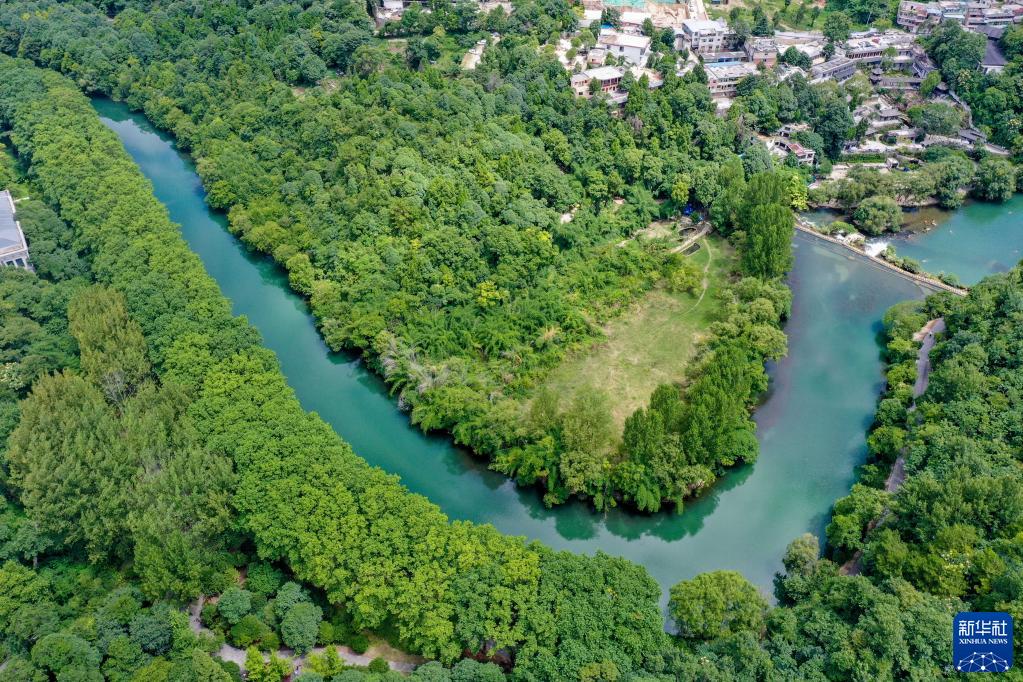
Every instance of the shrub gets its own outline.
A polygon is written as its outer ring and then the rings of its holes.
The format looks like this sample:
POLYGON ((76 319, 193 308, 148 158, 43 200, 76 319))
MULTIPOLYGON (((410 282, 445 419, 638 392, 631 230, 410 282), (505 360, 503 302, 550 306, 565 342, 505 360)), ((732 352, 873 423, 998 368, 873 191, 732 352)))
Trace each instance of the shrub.
POLYGON ((368 664, 368 671, 372 673, 382 674, 388 672, 390 668, 388 661, 381 657, 376 657, 368 664))
POLYGON ((141 613, 132 619, 129 628, 131 639, 140 645, 143 650, 152 655, 161 655, 167 653, 170 649, 173 636, 173 630, 168 618, 169 614, 166 607, 155 607, 149 611, 141 613))
POLYGON ((348 645, 356 654, 364 654, 368 649, 370 644, 368 638, 362 633, 356 633, 351 636, 348 641, 348 645))
POLYGON ((254 563, 249 565, 247 575, 245 586, 247 590, 256 594, 270 597, 277 592, 283 582, 283 573, 270 564, 265 562, 254 563))
POLYGON ((232 625, 236 624, 246 615, 251 611, 251 593, 236 586, 232 586, 225 591, 221 596, 218 602, 218 610, 225 620, 232 625))
POLYGON ((232 643, 237 647, 246 648, 258 642, 267 636, 272 630, 256 616, 251 613, 242 617, 230 630, 230 638, 232 643))
POLYGON ((309 602, 299 602, 292 607, 281 623, 281 634, 286 645, 292 648, 299 654, 304 653, 315 645, 322 617, 322 610, 317 606, 309 602))

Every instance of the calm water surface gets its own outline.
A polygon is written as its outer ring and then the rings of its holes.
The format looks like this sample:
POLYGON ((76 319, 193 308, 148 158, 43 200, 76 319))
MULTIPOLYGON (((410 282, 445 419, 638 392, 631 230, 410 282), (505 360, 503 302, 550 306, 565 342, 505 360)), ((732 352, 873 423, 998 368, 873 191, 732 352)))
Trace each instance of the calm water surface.
POLYGON ((925 270, 935 273, 943 272, 956 274, 964 284, 973 284, 991 272, 1003 272, 1016 265, 1023 257, 1023 195, 1018 194, 1004 204, 972 202, 955 212, 947 212, 936 209, 922 209, 925 220, 910 221, 913 231, 902 234, 891 240, 898 254, 919 260, 925 270))
POLYGON ((503 532, 539 540, 553 547, 588 553, 600 550, 642 563, 664 587, 707 570, 736 569, 768 592, 786 544, 804 531, 821 532, 834 499, 846 493, 865 454, 864 431, 870 423, 881 380, 881 363, 876 338, 882 313, 893 303, 923 294, 909 282, 804 236, 796 237, 796 263, 790 279, 794 294, 794 313, 787 327, 791 346, 788 358, 770 367, 771 391, 756 415, 761 451, 760 461, 730 473, 709 494, 689 504, 682 515, 641 516, 618 511, 598 515, 583 504, 572 504, 551 510, 544 507, 535 491, 520 489, 456 447, 445 437, 424 435, 410 425, 380 381, 354 356, 329 352, 318 334, 304 301, 291 292, 281 271, 267 259, 249 252, 226 230, 224 216, 209 210, 194 166, 142 117, 111 101, 98 99, 92 103, 154 185, 155 192, 233 306, 261 331, 265 344, 277 353, 283 370, 305 408, 316 411, 368 461, 398 475, 410 490, 427 496, 453 518, 492 524, 503 532))

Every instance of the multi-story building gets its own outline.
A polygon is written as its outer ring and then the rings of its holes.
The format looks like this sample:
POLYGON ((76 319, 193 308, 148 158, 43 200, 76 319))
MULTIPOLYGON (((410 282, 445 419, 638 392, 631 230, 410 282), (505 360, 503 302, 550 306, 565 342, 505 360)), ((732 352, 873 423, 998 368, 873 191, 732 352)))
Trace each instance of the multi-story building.
POLYGON ((853 38, 847 41, 845 49, 845 56, 858 64, 863 63, 873 65, 879 64, 890 56, 896 67, 908 69, 913 61, 913 36, 900 32, 888 32, 879 34, 853 38))
POLYGON ((834 80, 838 82, 843 82, 853 76, 856 72, 857 66, 855 62, 848 58, 843 56, 836 56, 830 60, 814 66, 810 70, 811 80, 834 80))
POLYGON ((1023 6, 1013 3, 997 3, 990 0, 945 0, 934 2, 922 2, 915 0, 901 0, 897 15, 897 24, 914 33, 926 32, 942 21, 949 20, 955 21, 970 29, 986 26, 1006 26, 1023 21, 1023 6))
POLYGON ((651 40, 649 36, 631 35, 615 31, 602 31, 597 42, 598 46, 606 50, 607 54, 624 60, 636 66, 644 66, 649 58, 651 40))
POLYGON ((736 86, 742 79, 758 73, 756 66, 750 63, 743 63, 705 66, 705 70, 708 80, 708 87, 713 97, 733 97, 736 93, 736 86))
POLYGON ((686 19, 676 31, 676 49, 687 49, 695 54, 706 55, 726 51, 731 47, 730 31, 724 21, 713 20, 686 19))
POLYGON ((756 37, 750 37, 746 42, 744 46, 744 51, 749 61, 758 65, 763 64, 768 68, 772 68, 776 65, 778 58, 778 47, 776 42, 772 38, 756 37))
POLYGON ((571 75, 571 86, 575 96, 587 99, 591 98, 591 83, 597 80, 601 92, 610 93, 618 89, 624 74, 624 70, 610 65, 586 70, 580 73, 571 75))
POLYGON ((15 207, 10 191, 4 190, 0 192, 0 265, 7 266, 13 266, 31 270, 28 246, 19 223, 15 217, 15 207))

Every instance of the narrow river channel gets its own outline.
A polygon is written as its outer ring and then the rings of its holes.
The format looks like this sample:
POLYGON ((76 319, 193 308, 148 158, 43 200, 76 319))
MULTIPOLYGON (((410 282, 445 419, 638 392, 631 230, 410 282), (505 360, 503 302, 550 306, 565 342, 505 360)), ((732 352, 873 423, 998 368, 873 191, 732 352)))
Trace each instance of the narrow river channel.
POLYGON ((232 304, 236 314, 245 315, 280 359, 281 366, 305 408, 319 412, 367 461, 399 476, 408 488, 433 500, 452 518, 492 524, 503 532, 537 539, 553 547, 588 553, 600 550, 644 564, 663 587, 707 570, 736 569, 768 593, 786 544, 805 531, 821 533, 833 502, 850 488, 856 466, 865 456, 864 432, 870 423, 881 380, 881 362, 876 337, 883 312, 897 301, 924 295, 915 285, 831 247, 797 235, 796 264, 790 280, 795 295, 793 316, 787 327, 790 345, 788 358, 770 367, 771 391, 756 416, 761 446, 761 460, 727 475, 711 493, 689 504, 682 515, 643 516, 619 512, 597 514, 581 503, 547 510, 534 490, 522 490, 454 446, 448 438, 427 436, 411 426, 380 380, 351 355, 331 353, 320 338, 303 300, 289 290, 285 275, 267 259, 249 252, 226 230, 224 217, 208 209, 194 165, 142 117, 109 100, 95 99, 93 105, 152 182, 156 193, 232 304))

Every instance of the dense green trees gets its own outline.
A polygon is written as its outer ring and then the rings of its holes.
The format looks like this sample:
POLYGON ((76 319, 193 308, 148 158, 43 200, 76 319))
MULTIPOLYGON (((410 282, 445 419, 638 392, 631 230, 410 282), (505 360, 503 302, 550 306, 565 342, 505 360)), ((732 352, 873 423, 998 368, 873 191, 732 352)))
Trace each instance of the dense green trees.
POLYGON ((9 50, 65 71, 85 87, 124 99, 171 133, 195 157, 212 205, 228 211, 231 229, 250 246, 270 254, 289 271, 291 286, 307 295, 329 345, 362 350, 424 430, 443 429, 522 482, 543 484, 551 504, 582 493, 603 507, 631 497, 612 474, 595 475, 621 439, 615 432, 594 447, 567 447, 563 431, 521 427, 537 386, 557 362, 601 339, 601 323, 674 271, 664 240, 634 240, 615 246, 654 218, 679 209, 689 197, 706 209, 716 202, 718 168, 741 151, 750 175, 771 165, 763 146, 749 146, 738 122, 715 118, 708 90, 697 79, 669 74, 656 92, 634 82, 624 116, 614 116, 604 103, 579 101, 570 94, 565 69, 534 47, 578 21, 566 2, 524 3, 512 14, 478 14, 469 5, 410 11, 383 33, 413 37, 404 56, 376 46, 362 7, 353 2, 224 3, 223 12, 195 15, 191 2, 125 3, 113 23, 87 3, 72 5, 44 0, 0 6, 0 20, 9 50), (471 75, 448 69, 432 53, 471 43, 489 29, 506 33, 471 75), (323 65, 339 70, 322 80, 323 65))
MULTIPOLYGON (((655 584, 641 568, 617 559, 573 557, 500 535, 492 528, 450 522, 427 500, 407 493, 393 477, 366 465, 319 418, 302 410, 269 352, 260 348, 254 331, 236 318, 111 132, 104 128, 85 99, 67 80, 4 57, 0 61, 0 118, 44 195, 92 254, 94 272, 106 287, 85 290, 78 311, 98 311, 127 325, 117 337, 131 348, 139 339, 126 315, 143 331, 145 354, 113 347, 95 331, 108 322, 77 320, 80 342, 91 342, 88 376, 68 372, 41 380, 24 406, 27 416, 13 438, 11 458, 17 490, 38 491, 26 497, 26 513, 46 523, 64 544, 155 567, 140 571, 149 594, 193 595, 217 582, 219 546, 232 538, 224 520, 252 541, 263 559, 286 562, 298 578, 324 589, 328 603, 343 606, 354 629, 392 626, 403 646, 452 662, 465 650, 507 649, 516 653, 517 674, 552 679, 575 677, 580 667, 611 661, 621 672, 645 667, 651 653, 665 646, 655 584), (25 454, 30 446, 95 495, 71 496, 67 486, 35 485, 51 475, 25 454), (113 374, 135 378, 143 356, 155 371, 130 391, 107 394, 95 383, 113 374), (177 493, 179 480, 197 494, 143 499, 135 483, 177 493), (80 455, 103 469, 91 472, 71 458, 80 455), (85 522, 73 526, 57 516, 64 511, 85 522), (128 475, 119 487, 99 474, 128 475), (238 514, 232 519, 217 511, 227 504, 238 514), (148 542, 158 539, 162 551, 145 552, 148 542), (571 619, 553 617, 557 612, 577 614, 571 619)), ((305 601, 294 587, 281 586, 293 602, 305 601)))

